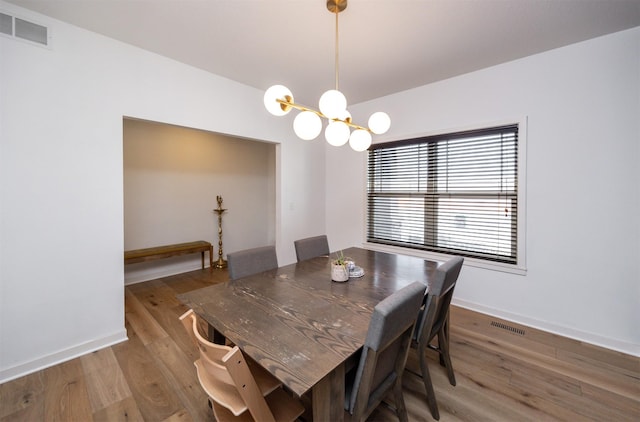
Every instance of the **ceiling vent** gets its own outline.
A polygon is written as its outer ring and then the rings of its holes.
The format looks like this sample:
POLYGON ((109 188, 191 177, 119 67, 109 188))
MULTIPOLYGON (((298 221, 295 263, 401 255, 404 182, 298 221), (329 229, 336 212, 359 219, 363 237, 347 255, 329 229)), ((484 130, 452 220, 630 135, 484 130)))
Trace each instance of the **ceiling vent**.
POLYGON ((0 34, 3 34, 13 38, 24 40, 44 46, 49 46, 49 32, 48 27, 38 24, 13 16, 0 12, 0 34))

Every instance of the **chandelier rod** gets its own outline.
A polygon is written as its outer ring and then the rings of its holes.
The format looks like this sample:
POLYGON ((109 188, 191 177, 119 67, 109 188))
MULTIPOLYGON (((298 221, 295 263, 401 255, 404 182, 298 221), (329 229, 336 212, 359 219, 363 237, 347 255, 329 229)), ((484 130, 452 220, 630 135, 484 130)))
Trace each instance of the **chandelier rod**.
POLYGON ((337 6, 334 10, 335 10, 335 90, 339 91, 339 39, 338 20, 339 20, 338 16, 340 11, 337 6))

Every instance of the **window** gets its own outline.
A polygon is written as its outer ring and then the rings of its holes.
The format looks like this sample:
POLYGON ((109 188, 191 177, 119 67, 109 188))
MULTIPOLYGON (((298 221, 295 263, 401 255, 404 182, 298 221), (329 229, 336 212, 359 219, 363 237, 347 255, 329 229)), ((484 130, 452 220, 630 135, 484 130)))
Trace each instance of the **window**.
POLYGON ((368 205, 367 242, 457 255, 510 264, 518 263, 518 125, 511 125, 372 145, 368 155, 368 205))

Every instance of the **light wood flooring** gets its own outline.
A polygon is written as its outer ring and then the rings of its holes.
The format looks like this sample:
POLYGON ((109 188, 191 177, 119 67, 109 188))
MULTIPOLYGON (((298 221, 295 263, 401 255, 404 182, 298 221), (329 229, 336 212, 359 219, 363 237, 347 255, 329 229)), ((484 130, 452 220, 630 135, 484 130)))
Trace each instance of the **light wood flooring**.
MULTIPOLYGON (((442 421, 640 421, 640 359, 634 357, 571 340, 459 308, 452 307, 451 353, 457 380, 457 387, 449 385, 445 372, 432 358, 430 367, 442 421)), ((126 325, 129 341, 72 360, 0 385, 0 421, 211 421, 213 417, 195 374, 196 351, 177 318, 187 309, 174 298, 177 294, 226 280, 226 271, 204 269, 125 287, 126 325)), ((432 421, 425 402, 425 394, 421 379, 407 372, 404 377, 404 395, 411 421, 432 421)), ((389 408, 381 406, 369 418, 375 421, 398 421, 389 408)), ((413 349, 407 366, 415 370, 419 368, 413 349)))

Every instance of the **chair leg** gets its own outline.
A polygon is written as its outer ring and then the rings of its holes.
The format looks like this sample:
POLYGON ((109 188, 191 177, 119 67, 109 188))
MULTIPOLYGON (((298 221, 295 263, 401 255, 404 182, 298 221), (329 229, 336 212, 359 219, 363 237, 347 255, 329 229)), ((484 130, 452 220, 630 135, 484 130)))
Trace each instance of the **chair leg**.
POLYGON ((418 350, 419 358, 423 381, 424 382, 427 398, 427 403, 431 411, 432 416, 435 420, 439 420, 439 413, 435 396, 435 391, 434 391, 428 368, 426 361, 425 350, 425 346, 423 341, 419 345, 418 350))
POLYGON ((394 387, 394 391, 396 411, 398 417, 401 422, 408 422, 408 415, 406 407, 404 400, 402 389, 402 380, 400 376, 396 381, 394 387))
POLYGON ((449 352, 449 340, 447 334, 443 326, 438 334, 438 338, 440 359, 444 361, 444 365, 446 368, 449 380, 452 386, 456 386, 456 381, 449 352))
MULTIPOLYGON (((444 330, 445 336, 444 340, 439 334, 438 337, 438 350, 442 350, 443 348, 442 342, 445 341, 447 342, 446 346, 448 347, 449 333, 449 314, 448 312, 442 327, 441 330, 444 330)), ((442 367, 446 366, 446 363, 441 353, 439 355, 439 362, 442 367)))

